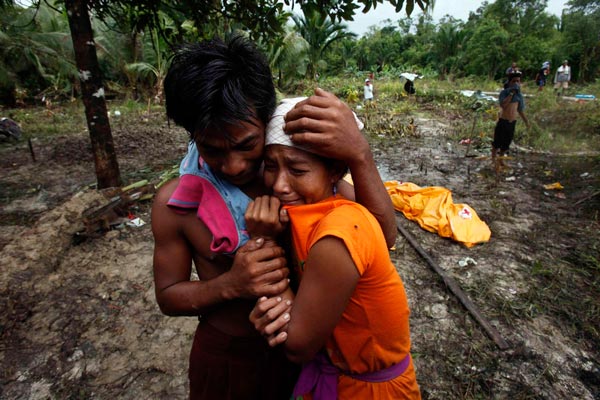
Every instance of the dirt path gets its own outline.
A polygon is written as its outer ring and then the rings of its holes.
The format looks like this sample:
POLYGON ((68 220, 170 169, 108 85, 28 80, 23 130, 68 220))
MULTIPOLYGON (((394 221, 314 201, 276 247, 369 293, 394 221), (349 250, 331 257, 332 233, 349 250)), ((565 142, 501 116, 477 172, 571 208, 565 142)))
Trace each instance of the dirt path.
MULTIPOLYGON (((410 245, 399 235, 393 256, 410 298, 413 353, 424 399, 490 398, 511 399, 600 399, 600 378, 597 327, 589 324, 598 321, 598 299, 593 284, 599 273, 587 268, 582 255, 595 255, 599 260, 598 197, 573 205, 590 194, 590 183, 600 172, 599 158, 567 157, 513 153, 509 171, 497 176, 484 158, 468 157, 450 127, 438 121, 418 120, 418 135, 372 142, 383 177, 429 186, 440 185, 452 190, 455 203, 469 203, 493 231, 490 242, 470 249, 427 232, 398 215, 398 220, 461 286, 512 347, 500 352, 410 245), (543 185, 559 180, 566 188, 561 192, 543 189, 543 185), (468 256, 478 263, 460 268, 458 262, 468 256), (549 299, 574 305, 574 310, 551 303, 549 299)), ((49 143, 37 143, 38 163, 32 164, 24 148, 4 143, 0 148, 2 171, 0 186, 4 200, 0 213, 0 327, 0 398, 5 399, 164 399, 185 399, 187 360, 195 319, 162 316, 154 300, 151 269, 152 239, 149 225, 112 230, 103 236, 74 245, 73 234, 81 229, 81 211, 103 200, 98 193, 84 187, 92 180, 90 159, 72 156, 87 145, 87 137, 73 133, 49 143)), ((157 115, 150 122, 118 125, 115 135, 123 172, 128 177, 156 176, 185 152, 185 134, 169 126, 157 115)), ((131 211, 149 223, 149 203, 140 203, 131 211)), ((484 156, 488 149, 473 147, 470 154, 484 156)))
POLYGON ((600 376, 597 338, 586 342, 584 330, 575 316, 559 315, 569 309, 556 307, 556 315, 546 301, 563 299, 576 308, 579 299, 589 301, 595 292, 585 292, 591 287, 575 280, 566 272, 551 278, 563 277, 574 285, 569 289, 561 282, 549 282, 544 278, 563 268, 567 271, 583 249, 598 251, 598 199, 582 203, 578 209, 572 205, 590 193, 589 185, 599 167, 598 157, 534 155, 513 150, 508 170, 497 176, 487 155, 490 149, 470 148, 471 157, 465 157, 466 147, 458 144, 461 138, 448 135, 448 126, 431 121, 421 121, 420 137, 401 139, 383 150, 377 159, 384 160, 385 175, 424 186, 444 186, 452 191, 455 203, 469 203, 490 227, 492 234, 490 242, 470 249, 422 230, 415 224, 399 216, 399 223, 412 233, 438 264, 457 281, 510 345, 510 350, 500 351, 443 285, 441 280, 403 238, 399 237, 395 256, 400 274, 407 285, 411 302, 413 347, 419 376, 425 376, 426 382, 422 386, 424 397, 434 399, 463 398, 490 398, 597 399, 600 395, 600 376), (544 185, 560 181, 566 190, 556 191, 544 189, 544 185), (536 298, 536 291, 557 289, 562 293, 536 298), (478 264, 460 267, 459 262, 468 256, 478 264))

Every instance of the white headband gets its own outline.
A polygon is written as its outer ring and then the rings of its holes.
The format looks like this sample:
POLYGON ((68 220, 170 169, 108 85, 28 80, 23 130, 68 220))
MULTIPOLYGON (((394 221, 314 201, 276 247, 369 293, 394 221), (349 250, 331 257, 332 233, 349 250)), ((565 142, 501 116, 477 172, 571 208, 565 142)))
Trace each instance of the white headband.
MULTIPOLYGON (((291 137, 284 132, 285 121, 284 120, 286 114, 298 103, 303 100, 307 99, 307 97, 298 97, 292 98, 283 99, 277 107, 266 128, 265 146, 273 144, 278 144, 293 147, 299 147, 294 145, 290 138, 291 137)), ((354 113, 355 120, 360 131, 364 126, 362 122, 361 122, 354 113)))

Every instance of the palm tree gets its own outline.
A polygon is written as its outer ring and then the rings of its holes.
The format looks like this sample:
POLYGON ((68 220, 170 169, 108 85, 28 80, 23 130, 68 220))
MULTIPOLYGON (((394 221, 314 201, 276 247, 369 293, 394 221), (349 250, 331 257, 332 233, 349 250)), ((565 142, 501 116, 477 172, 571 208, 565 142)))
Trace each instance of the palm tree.
POLYGON ((301 38, 297 32, 286 29, 285 35, 281 35, 264 45, 271 69, 277 76, 277 86, 284 89, 293 79, 301 78, 306 75, 307 62, 303 56, 306 54, 307 46, 306 42, 301 38))
MULTIPOLYGON (((169 63, 165 55, 165 49, 166 45, 160 40, 157 29, 150 29, 151 46, 152 51, 144 51, 144 61, 135 62, 126 65, 126 70, 142 78, 151 78, 153 82, 154 92, 154 102, 158 104, 162 102, 163 92, 163 82, 168 70, 169 63)), ((149 50, 150 46, 146 46, 149 50)))
POLYGON ((294 14, 292 17, 299 33, 307 44, 307 55, 308 61, 306 73, 306 77, 311 78, 315 78, 320 66, 323 64, 322 57, 323 53, 333 42, 347 38, 356 38, 355 34, 347 31, 347 25, 342 23, 333 22, 327 15, 314 11, 307 11, 302 18, 294 14))
MULTIPOLYGON (((66 17, 51 9, 42 3, 38 9, 32 7, 25 9, 18 6, 6 7, 0 17, 0 88, 12 88, 14 97, 14 89, 22 88, 34 95, 47 88, 57 95, 67 94, 78 75, 72 57, 72 49, 66 17)), ((15 98, 5 100, 9 104, 14 103, 15 98)))
POLYGON ((459 61, 459 57, 464 46, 466 38, 466 34, 460 25, 454 21, 450 21, 442 24, 435 35, 433 41, 432 56, 434 57, 440 73, 440 79, 444 79, 448 73, 452 73, 456 68, 459 61))

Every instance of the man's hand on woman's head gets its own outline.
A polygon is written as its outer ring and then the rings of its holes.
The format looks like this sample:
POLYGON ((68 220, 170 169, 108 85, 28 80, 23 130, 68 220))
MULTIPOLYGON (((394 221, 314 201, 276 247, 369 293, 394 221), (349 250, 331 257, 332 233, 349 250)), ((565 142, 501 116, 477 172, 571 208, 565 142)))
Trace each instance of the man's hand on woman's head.
POLYGON ((291 110, 287 113, 286 118, 285 132, 290 135, 294 143, 322 156, 344 161, 350 166, 355 160, 364 158, 366 154, 370 154, 370 148, 366 139, 359 130, 354 114, 348 106, 333 94, 317 87, 314 95, 300 102, 291 110))

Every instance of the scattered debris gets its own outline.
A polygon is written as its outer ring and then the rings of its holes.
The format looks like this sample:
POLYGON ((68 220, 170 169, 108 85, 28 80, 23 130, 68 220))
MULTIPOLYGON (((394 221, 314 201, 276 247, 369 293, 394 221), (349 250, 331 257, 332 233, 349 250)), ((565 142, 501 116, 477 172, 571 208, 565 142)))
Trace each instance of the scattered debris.
POLYGON ((147 223, 138 217, 131 219, 125 224, 132 227, 140 227, 145 225, 147 223))
POLYGON ((548 190, 561 190, 565 188, 559 183, 561 182, 553 182, 555 183, 543 185, 545 186, 543 187, 548 190))
POLYGON ((474 97, 475 99, 488 101, 495 102, 497 101, 497 98, 488 94, 484 93, 480 90, 472 91, 474 90, 461 90, 460 92, 463 96, 468 97, 474 97))
POLYGON ((600 195, 600 191, 597 191, 593 193, 592 194, 585 197, 577 201, 574 205, 578 205, 598 195, 600 195))
POLYGON ((35 164, 36 160, 36 158, 35 153, 33 148, 32 139, 30 138, 28 138, 28 146, 32 160, 35 164))
POLYGON ((179 165, 174 165, 171 169, 167 170, 161 174, 159 178, 159 183, 154 188, 158 189, 163 185, 172 179, 179 176, 179 165))
POLYGON ((85 227, 84 230, 77 232, 76 236, 85 238, 90 237, 96 237, 116 226, 123 224, 133 224, 133 226, 141 226, 146 223, 138 218, 130 219, 129 208, 135 202, 152 198, 156 188, 146 180, 142 180, 125 187, 117 189, 116 193, 114 191, 107 193, 112 196, 108 202, 98 206, 88 208, 82 214, 82 219, 85 227))
POLYGON ((8 138, 12 138, 16 140, 20 140, 22 133, 20 126, 12 119, 4 117, 0 119, 0 134, 4 135, 8 138))
POLYGON ((458 261, 458 265, 461 267, 465 267, 469 265, 477 265, 477 263, 473 258, 469 257, 466 257, 458 261))

